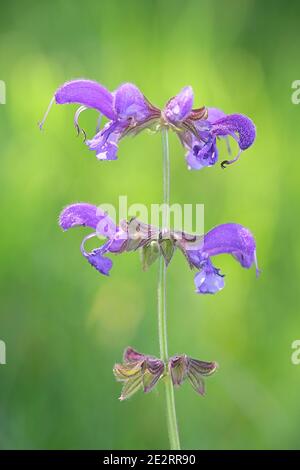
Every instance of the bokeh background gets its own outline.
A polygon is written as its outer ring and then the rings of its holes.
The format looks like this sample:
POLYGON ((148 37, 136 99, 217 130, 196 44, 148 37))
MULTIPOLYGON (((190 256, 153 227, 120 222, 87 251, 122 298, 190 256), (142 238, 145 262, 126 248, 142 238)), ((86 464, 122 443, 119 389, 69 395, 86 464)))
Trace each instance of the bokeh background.
MULTIPOLYGON (((158 354, 156 315, 157 264, 142 274, 138 253, 115 257, 111 277, 101 277, 81 256, 79 248, 85 229, 62 233, 56 222, 62 206, 75 201, 117 204, 118 195, 128 195, 128 202, 159 203, 162 197, 162 164, 160 136, 146 133, 121 142, 118 162, 99 162, 75 135, 72 120, 76 106, 53 107, 42 134, 37 126, 55 89, 66 80, 81 77, 96 79, 112 90, 125 81, 135 82, 159 107, 188 83, 194 87, 196 104, 220 107, 228 113, 239 112, 249 115, 257 124, 257 143, 245 153, 237 164, 223 170, 218 166, 198 172, 188 172, 179 142, 171 134, 171 202, 205 204, 205 230, 229 220, 247 225, 256 236, 262 277, 256 280, 254 271, 242 270, 230 256, 218 257, 218 265, 226 275, 226 289, 214 296, 197 296, 194 292, 193 276, 180 253, 175 256, 168 272, 168 321, 170 354, 184 352, 203 360, 218 360, 221 370, 207 381, 207 397, 198 397, 187 383, 175 393, 182 445, 185 449, 299 448, 300 418, 300 366, 291 365, 292 342, 300 337, 299 300, 300 267, 299 234, 300 106, 291 104, 291 83, 299 77, 299 2, 235 0, 220 1, 166 0, 86 1, 56 0, 49 2, 11 0, 0 6, 0 79, 7 83, 7 104, 0 106, 0 130, 1 280, 0 338, 7 343, 7 365, 0 366, 0 447, 11 449, 97 449, 168 448, 163 387, 148 395, 138 394, 127 402, 119 403, 120 385, 113 380, 112 365, 121 358, 123 348, 129 344, 146 353, 158 354)), ((88 111, 81 118, 82 125, 92 137, 95 127, 96 112, 88 111)))

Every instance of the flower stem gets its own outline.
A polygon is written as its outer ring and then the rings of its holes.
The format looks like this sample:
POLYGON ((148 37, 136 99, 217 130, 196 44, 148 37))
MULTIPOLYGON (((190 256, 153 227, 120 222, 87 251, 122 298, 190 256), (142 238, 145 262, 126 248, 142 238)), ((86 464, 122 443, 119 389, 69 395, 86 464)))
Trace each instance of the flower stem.
MULTIPOLYGON (((166 299, 166 272, 167 268, 163 257, 161 254, 159 262, 158 302, 158 327, 159 333, 160 355, 162 360, 167 364, 168 358, 167 320, 166 299)), ((171 450, 180 450, 180 445, 176 413, 174 391, 172 382, 169 372, 165 378, 166 407, 167 415, 168 431, 171 450)), ((163 223, 167 225, 170 194, 170 166, 169 155, 168 132, 167 128, 162 128, 162 135, 163 157, 163 188, 164 198, 163 223)))

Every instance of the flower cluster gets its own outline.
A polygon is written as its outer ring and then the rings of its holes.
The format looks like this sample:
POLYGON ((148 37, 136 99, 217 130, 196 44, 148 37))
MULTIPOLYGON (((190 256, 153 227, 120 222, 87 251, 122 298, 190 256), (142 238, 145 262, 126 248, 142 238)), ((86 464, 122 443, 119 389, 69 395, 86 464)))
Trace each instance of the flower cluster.
POLYGON ((256 258, 256 244, 253 236, 248 229, 238 224, 230 223, 217 226, 202 236, 197 237, 183 232, 169 231, 163 232, 153 226, 144 224, 136 219, 132 219, 128 222, 122 221, 118 227, 102 209, 88 203, 78 203, 66 207, 61 213, 59 223, 64 231, 77 226, 87 226, 94 231, 84 238, 81 245, 81 252, 91 265, 97 269, 101 274, 108 275, 112 267, 112 261, 107 255, 121 253, 141 249, 143 254, 143 266, 146 270, 161 254, 164 258, 167 266, 177 248, 183 253, 190 267, 198 270, 194 280, 197 294, 213 294, 224 288, 224 277, 213 264, 211 258, 221 254, 231 254, 243 268, 250 268, 254 263, 258 274, 256 258), (88 239, 103 236, 106 240, 101 246, 90 251, 86 251, 85 244, 88 239))
MULTIPOLYGON (((216 165, 219 157, 219 143, 222 139, 226 141, 229 157, 220 164, 223 167, 237 161, 242 153, 252 145, 256 137, 256 129, 251 119, 241 114, 226 114, 219 109, 204 106, 194 109, 194 95, 191 86, 186 86, 175 96, 168 100, 162 110, 152 104, 134 84, 124 83, 112 92, 93 80, 79 79, 65 83, 57 89, 44 117, 40 125, 41 130, 53 103, 60 104, 75 104, 79 105, 74 117, 74 124, 78 134, 83 133, 87 147, 96 153, 98 160, 116 160, 120 141, 124 136, 135 135, 145 129, 165 132, 170 129, 175 132, 185 150, 185 159, 189 169, 196 170, 216 165), (86 139, 86 134, 79 124, 79 117, 86 109, 95 109, 99 114, 96 135, 90 139, 86 139), (238 149, 237 154, 232 156, 229 138, 235 139, 238 149), (99 123, 102 116, 107 120, 101 129, 99 123)), ((252 233, 242 225, 234 223, 226 223, 215 227, 203 235, 192 235, 188 233, 159 228, 142 222, 135 218, 121 221, 118 226, 100 207, 86 203, 78 203, 67 206, 60 214, 59 223, 63 230, 81 226, 88 227, 92 231, 82 239, 81 252, 90 264, 103 275, 109 275, 113 264, 110 255, 140 250, 142 254, 142 265, 144 270, 148 269, 157 259, 162 257, 167 268, 177 248, 183 254, 190 268, 197 270, 194 279, 197 294, 214 294, 224 288, 224 276, 214 264, 213 257, 228 253, 244 268, 250 269, 254 264, 259 274, 256 257, 256 244, 252 233), (90 251, 86 247, 88 240, 104 238, 103 243, 90 251)), ((187 379, 199 395, 205 394, 204 377, 212 375, 217 369, 217 363, 200 361, 183 354, 173 356, 166 361, 152 356, 140 353, 129 347, 124 351, 123 362, 114 366, 115 378, 123 384, 120 400, 130 398, 140 388, 146 393, 151 391, 159 380, 166 378, 171 381, 174 387, 178 387, 187 379)))
MULTIPOLYGON (((80 128, 78 120, 81 113, 91 107, 109 120, 93 138, 85 141, 90 150, 95 151, 98 160, 117 160, 118 143, 124 136, 136 134, 144 129, 151 129, 157 131, 164 127, 172 129, 178 136, 186 151, 186 161, 189 169, 198 170, 204 167, 213 166, 218 160, 218 152, 217 139, 231 137, 236 140, 239 150, 236 156, 222 162, 222 167, 236 161, 242 152, 253 144, 256 134, 256 130, 252 120, 241 114, 231 114, 227 115, 219 109, 202 107, 193 109, 194 97, 192 87, 188 86, 183 88, 176 96, 170 99, 162 110, 152 104, 134 84, 128 83, 123 84, 111 93, 102 85, 94 81, 82 79, 78 79, 64 84, 56 91, 50 105, 54 102, 58 104, 76 104, 81 105, 75 113, 74 124, 79 134, 81 130, 86 138, 86 133, 80 128)), ((45 116, 40 125, 41 129, 51 106, 49 106, 45 116)))
POLYGON ((115 364, 113 371, 117 380, 123 384, 120 400, 124 400, 129 398, 136 392, 141 389, 146 393, 150 392, 154 388, 158 381, 166 375, 170 374, 174 386, 179 387, 187 378, 197 393, 201 395, 205 395, 205 389, 204 378, 213 374, 216 370, 218 366, 216 362, 206 362, 191 358, 186 355, 177 355, 170 358, 166 364, 158 358, 140 353, 128 346, 124 352, 122 364, 115 364))

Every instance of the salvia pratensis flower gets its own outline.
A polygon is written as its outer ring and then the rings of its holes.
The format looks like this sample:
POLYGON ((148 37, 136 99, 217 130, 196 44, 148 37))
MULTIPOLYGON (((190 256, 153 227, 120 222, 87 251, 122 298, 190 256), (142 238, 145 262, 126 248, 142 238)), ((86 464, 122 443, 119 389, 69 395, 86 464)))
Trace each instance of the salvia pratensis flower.
POLYGON ((130 397, 141 388, 146 393, 150 392, 155 386, 158 381, 163 375, 165 370, 165 366, 164 362, 157 358, 152 356, 142 354, 129 347, 124 351, 123 364, 115 364, 113 371, 117 380, 123 383, 122 394, 121 392, 120 400, 124 400, 130 397))
POLYGON ((162 231, 155 227, 143 223, 134 218, 127 222, 123 220, 118 227, 105 212, 93 205, 85 203, 78 203, 66 207, 61 213, 59 222, 62 229, 67 230, 76 226, 86 226, 92 229, 91 233, 84 238, 81 247, 81 252, 91 265, 97 269, 101 274, 108 275, 112 266, 112 261, 106 255, 134 251, 141 249, 143 256, 143 266, 145 270, 157 260, 161 254, 164 258, 166 265, 168 265, 177 247, 183 253, 190 267, 198 270, 195 279, 196 292, 200 294, 213 294, 224 288, 224 276, 213 264, 211 258, 221 254, 230 254, 237 260, 242 267, 249 269, 254 263, 258 275, 259 272, 256 259, 256 245, 254 237, 249 230, 241 225, 233 223, 222 224, 214 228, 203 236, 196 236, 177 231, 162 231), (88 239, 102 236, 107 240, 99 247, 87 252, 85 245, 88 239))
POLYGON ((201 270, 195 275, 196 292, 202 294, 213 294, 224 288, 224 275, 220 274, 220 270, 215 267, 210 258, 221 254, 230 254, 236 259, 243 268, 251 268, 253 264, 256 266, 256 273, 258 277, 260 272, 258 268, 256 254, 256 245, 255 240, 251 232, 242 225, 233 223, 228 223, 217 226, 204 235, 203 247, 199 250, 191 249, 187 251, 187 256, 192 266, 201 270))
POLYGON ((233 114, 227 115, 219 109, 202 107, 193 109, 193 89, 189 86, 183 88, 178 95, 170 99, 162 110, 150 103, 140 90, 134 84, 128 83, 123 84, 111 93, 105 87, 95 81, 79 79, 64 84, 58 88, 40 125, 42 127, 53 103, 60 104, 76 104, 80 105, 74 116, 74 123, 78 133, 82 132, 86 136, 85 132, 80 127, 78 121, 80 114, 91 107, 109 120, 96 134, 92 139, 86 140, 87 147, 96 152, 96 157, 100 160, 113 160, 117 159, 118 143, 123 137, 129 135, 134 135, 146 128, 158 131, 164 126, 175 131, 183 145, 187 150, 186 159, 188 168, 196 170, 209 166, 213 166, 218 160, 218 152, 217 139, 231 137, 235 139, 240 150, 236 156, 222 162, 222 166, 232 163, 238 159, 241 152, 251 146, 255 139, 256 133, 255 127, 250 118, 240 114, 233 114))
POLYGON ((191 358, 186 355, 177 355, 170 358, 168 364, 171 377, 173 385, 176 387, 180 386, 187 378, 197 393, 201 395, 205 395, 205 388, 204 377, 211 376, 217 369, 219 365, 215 362, 206 362, 191 358))
MULTIPOLYGON (((252 145, 256 136, 256 130, 252 120, 241 114, 233 114, 227 115, 222 111, 216 108, 201 108, 197 110, 192 109, 193 103, 193 91, 191 87, 185 87, 180 93, 169 101, 164 109, 163 114, 169 123, 173 124, 173 129, 179 137, 182 143, 187 150, 186 159, 189 169, 197 170, 207 166, 213 166, 218 160, 218 155, 217 138, 228 138, 230 135, 238 143, 239 151, 235 157, 222 162, 223 167, 236 161, 242 152, 252 145)), ((230 146, 227 139, 227 145, 229 154, 231 154, 230 146)))
POLYGON ((150 104, 140 91, 135 85, 128 83, 123 84, 111 93, 104 87, 95 81, 80 79, 65 83, 56 91, 44 118, 40 124, 41 129, 53 102, 60 104, 79 104, 80 106, 76 112, 74 118, 74 123, 78 132, 83 131, 79 126, 78 120, 81 113, 88 108, 93 108, 110 121, 91 139, 86 141, 87 146, 92 150, 96 152, 96 157, 100 160, 115 160, 117 157, 118 143, 121 138, 128 134, 135 134, 146 127, 150 127, 154 120, 158 119, 160 115, 160 110, 150 104))

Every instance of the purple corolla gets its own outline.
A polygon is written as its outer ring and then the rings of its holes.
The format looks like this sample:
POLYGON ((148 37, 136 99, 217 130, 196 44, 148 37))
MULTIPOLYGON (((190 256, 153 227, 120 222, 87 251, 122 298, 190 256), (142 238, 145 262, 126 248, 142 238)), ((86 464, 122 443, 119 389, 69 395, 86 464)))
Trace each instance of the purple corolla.
POLYGON ((218 138, 225 138, 232 137, 237 142, 239 150, 236 156, 222 162, 223 167, 237 160, 242 152, 252 145, 256 136, 256 130, 252 120, 241 114, 226 114, 219 109, 202 107, 194 109, 193 104, 194 99, 192 87, 188 86, 183 88, 178 95, 170 99, 162 110, 152 104, 134 84, 126 83, 118 87, 115 91, 111 92, 100 84, 91 80, 80 79, 67 82, 57 89, 44 118, 40 124, 40 128, 42 128, 52 103, 63 104, 76 104, 81 105, 75 113, 74 122, 77 131, 85 133, 79 126, 78 121, 80 113, 89 108, 94 109, 107 118, 108 122, 96 134, 92 139, 85 140, 88 147, 96 153, 96 157, 100 160, 117 160, 118 143, 123 137, 129 135, 134 135, 146 128, 158 131, 163 127, 172 129, 178 136, 181 142, 186 149, 186 161, 189 169, 197 170, 209 166, 213 166, 218 160, 218 138))

